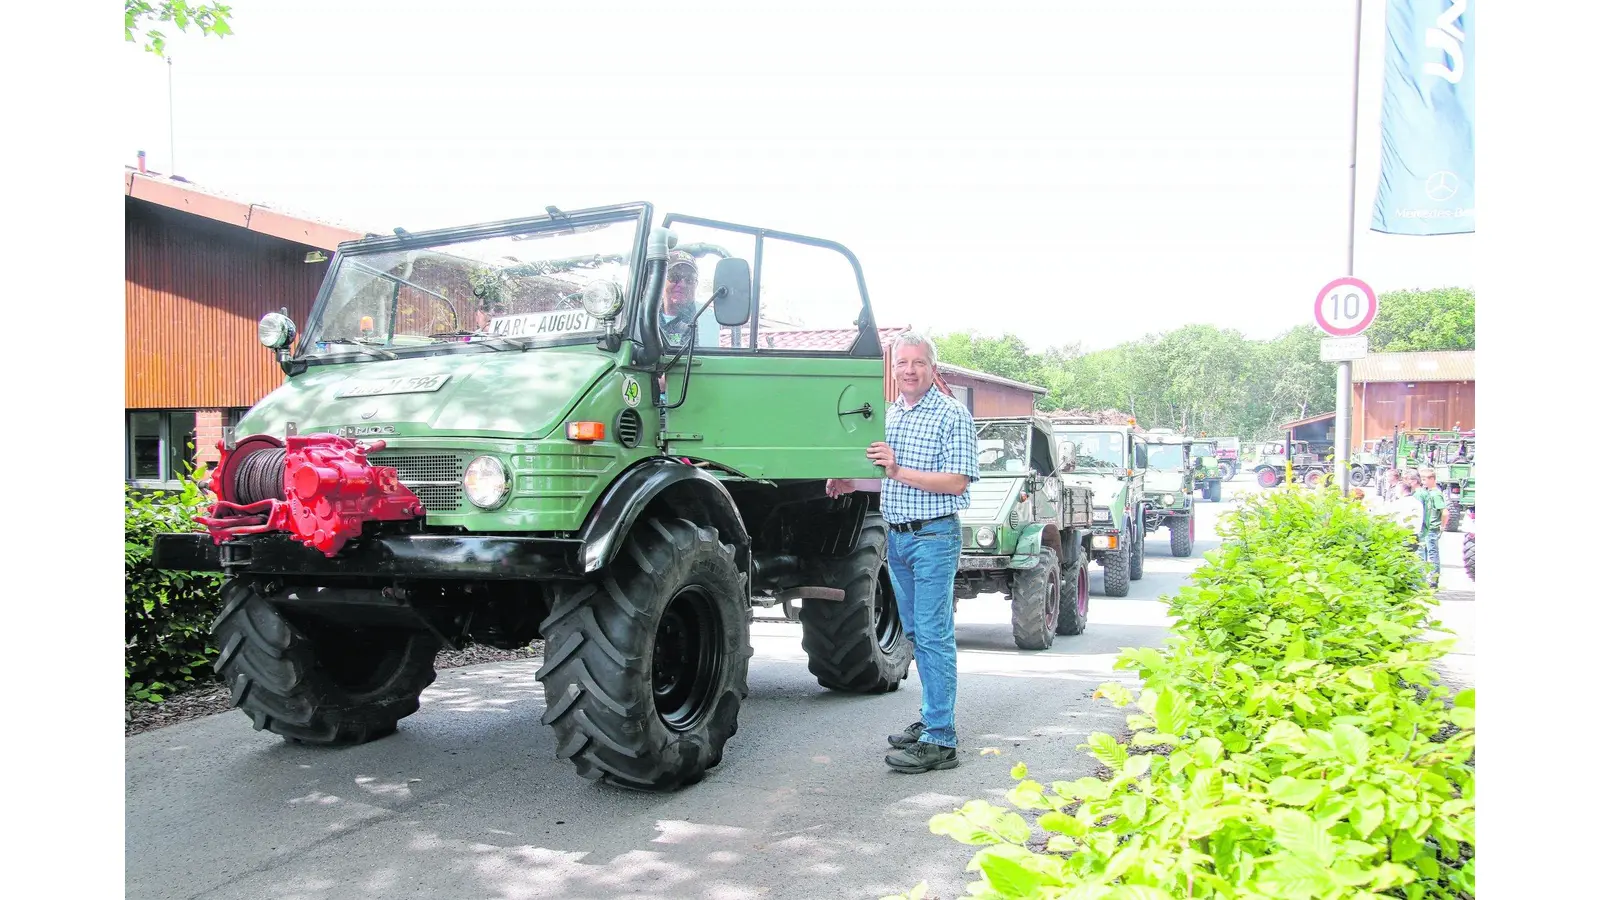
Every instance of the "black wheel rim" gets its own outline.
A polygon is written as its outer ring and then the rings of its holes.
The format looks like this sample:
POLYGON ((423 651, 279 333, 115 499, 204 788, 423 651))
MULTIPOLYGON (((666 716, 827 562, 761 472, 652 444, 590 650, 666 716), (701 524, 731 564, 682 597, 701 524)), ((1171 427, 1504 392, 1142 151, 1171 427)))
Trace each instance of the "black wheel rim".
POLYGON ((695 584, 682 588, 668 605, 658 626, 653 651, 653 691, 657 713, 663 723, 675 731, 687 731, 699 724, 712 706, 721 668, 722 623, 716 614, 714 603, 704 589, 695 584))
POLYGON ((1060 581, 1059 570, 1047 573, 1046 596, 1046 632, 1052 635, 1059 621, 1060 613, 1060 581))
POLYGON ((892 649, 900 639, 902 628, 899 618, 897 605, 890 586, 886 583, 886 578, 881 574, 876 581, 874 597, 874 627, 880 649, 886 652, 892 649))

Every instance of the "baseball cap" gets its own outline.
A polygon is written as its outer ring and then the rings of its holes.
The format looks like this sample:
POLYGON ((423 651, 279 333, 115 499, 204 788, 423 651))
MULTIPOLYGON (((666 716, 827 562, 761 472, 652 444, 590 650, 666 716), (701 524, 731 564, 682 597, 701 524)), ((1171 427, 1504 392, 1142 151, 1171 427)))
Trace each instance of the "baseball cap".
POLYGON ((667 269, 669 271, 681 267, 688 267, 697 277, 698 271, 695 262, 692 256, 685 251, 677 250, 669 251, 667 269))

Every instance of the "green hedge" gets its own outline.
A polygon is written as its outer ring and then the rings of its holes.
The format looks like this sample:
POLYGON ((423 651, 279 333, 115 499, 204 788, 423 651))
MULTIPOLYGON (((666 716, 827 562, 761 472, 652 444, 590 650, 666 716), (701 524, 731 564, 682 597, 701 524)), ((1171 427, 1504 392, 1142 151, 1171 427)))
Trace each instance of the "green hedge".
POLYGON ((1162 900, 1166 898, 1460 898, 1474 895, 1474 691, 1450 695, 1435 679, 1431 664, 1448 650, 1448 642, 1426 641, 1433 601, 1404 529, 1331 492, 1286 489, 1259 495, 1222 521, 1224 542, 1170 605, 1177 622, 1165 649, 1124 649, 1117 666, 1137 670, 1144 684, 1137 694, 1110 682, 1095 693, 1122 707, 1135 702, 1126 745, 1105 732, 1091 735, 1083 746, 1110 771, 1107 777, 1041 785, 1018 763, 1007 801, 1030 817, 977 800, 931 820, 931 830, 982 848, 968 867, 982 876, 968 890, 980 898, 1048 897, 1075 900, 1162 900))
POLYGON ((220 574, 158 571, 151 566, 152 541, 157 532, 204 530, 192 519, 209 505, 196 481, 186 481, 181 491, 143 493, 130 487, 125 492, 125 689, 128 699, 159 703, 170 693, 211 680, 211 663, 218 651, 210 644, 209 628, 219 609, 220 574))

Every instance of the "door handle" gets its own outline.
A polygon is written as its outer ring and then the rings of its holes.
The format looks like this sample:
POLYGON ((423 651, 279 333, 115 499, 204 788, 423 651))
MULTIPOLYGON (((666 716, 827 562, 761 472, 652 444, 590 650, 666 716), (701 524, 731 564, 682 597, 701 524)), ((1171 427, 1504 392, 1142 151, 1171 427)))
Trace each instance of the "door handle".
POLYGON ((840 412, 839 415, 842 416, 858 414, 869 420, 872 418, 873 412, 870 403, 864 403, 862 406, 856 409, 840 412))

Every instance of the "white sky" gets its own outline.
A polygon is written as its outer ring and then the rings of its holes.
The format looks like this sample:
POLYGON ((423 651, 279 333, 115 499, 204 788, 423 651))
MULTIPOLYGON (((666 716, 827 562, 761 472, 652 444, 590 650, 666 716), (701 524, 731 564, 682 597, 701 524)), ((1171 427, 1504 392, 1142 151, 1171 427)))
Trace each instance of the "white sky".
MULTIPOLYGON (((825 236, 847 244, 861 257, 879 324, 1020 333, 1036 348, 1079 340, 1089 349, 1201 321, 1266 338, 1311 318, 1316 290, 1344 273, 1354 0, 1164 2, 806 3, 803 14, 748 3, 535 3, 237 0, 230 38, 172 37, 177 173, 199 184, 373 231, 427 228, 642 199, 670 210, 825 236)), ((1368 231, 1377 172, 1384 2, 1365 2, 1356 272, 1380 290, 1472 283, 1473 236, 1418 238, 1368 231)), ((126 114, 119 163, 146 149, 150 168, 169 173, 167 65, 130 44, 116 64, 126 114)))

